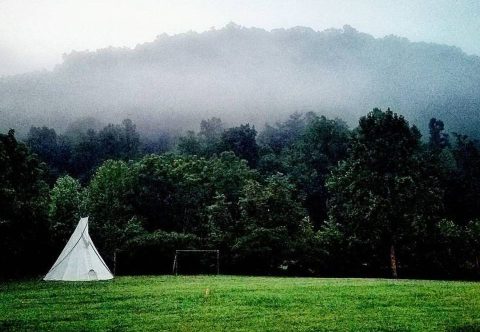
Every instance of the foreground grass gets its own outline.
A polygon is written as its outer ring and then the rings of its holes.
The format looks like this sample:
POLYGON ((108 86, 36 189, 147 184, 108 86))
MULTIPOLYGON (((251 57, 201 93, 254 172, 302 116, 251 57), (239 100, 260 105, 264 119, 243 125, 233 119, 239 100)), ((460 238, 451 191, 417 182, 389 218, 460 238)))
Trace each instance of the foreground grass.
POLYGON ((105 282, 82 283, 42 282, 11 282, 0 285, 0 330, 71 331, 295 331, 480 331, 480 284, 467 282, 419 281, 401 281, 366 279, 338 279, 192 276, 184 277, 163 276, 159 277, 121 277, 105 282))

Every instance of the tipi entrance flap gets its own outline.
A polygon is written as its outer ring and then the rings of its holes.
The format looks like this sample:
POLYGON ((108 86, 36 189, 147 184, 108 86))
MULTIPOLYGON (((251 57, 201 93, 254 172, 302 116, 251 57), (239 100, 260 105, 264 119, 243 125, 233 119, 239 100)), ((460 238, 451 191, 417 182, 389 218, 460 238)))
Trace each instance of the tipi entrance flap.
POLYGON ((88 217, 80 220, 72 235, 51 269, 43 280, 83 281, 102 280, 112 279, 113 276, 96 249, 88 233, 88 217))

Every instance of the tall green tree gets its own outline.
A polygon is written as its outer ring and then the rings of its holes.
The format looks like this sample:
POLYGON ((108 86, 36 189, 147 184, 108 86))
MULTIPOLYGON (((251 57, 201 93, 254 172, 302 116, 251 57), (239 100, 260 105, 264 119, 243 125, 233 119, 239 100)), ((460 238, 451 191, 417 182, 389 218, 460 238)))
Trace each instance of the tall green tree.
POLYGON ((149 231, 159 230, 168 231, 174 230, 176 225, 173 215, 172 208, 174 201, 174 196, 176 183, 171 176, 172 168, 175 161, 171 155, 149 155, 144 157, 132 165, 131 169, 132 181, 132 204, 133 212, 143 220, 145 228, 149 231))
POLYGON ((242 126, 230 128, 224 131, 221 138, 221 146, 222 150, 226 151, 230 151, 234 152, 236 156, 247 161, 249 166, 255 168, 257 164, 259 156, 258 146, 256 141, 256 137, 257 133, 254 126, 253 128, 248 124, 242 126))
POLYGON ((177 149, 180 154, 187 155, 195 155, 203 157, 211 157, 223 151, 221 143, 221 138, 224 131, 224 126, 220 118, 213 117, 206 120, 202 120, 200 124, 200 130, 198 134, 193 131, 188 131, 185 136, 180 136, 177 149))
POLYGON ((92 129, 88 129, 86 133, 80 132, 75 138, 71 138, 72 145, 71 168, 71 174, 79 179, 82 183, 86 183, 92 177, 95 167, 99 166, 101 162, 101 150, 97 135, 97 133, 92 129))
POLYGON ((298 263, 296 255, 296 244, 305 238, 306 232, 311 228, 306 213, 300 202, 295 196, 294 187, 285 176, 278 174, 266 178, 266 183, 262 184, 253 180, 248 182, 244 188, 239 203, 241 214, 239 225, 238 236, 233 247, 234 257, 250 269, 256 272, 265 271, 278 272, 282 269, 286 270, 291 268, 298 263))
POLYGON ((54 129, 43 127, 34 127, 32 126, 28 134, 26 142, 31 151, 38 155, 39 158, 48 165, 49 175, 49 182, 53 183, 57 177, 70 171, 71 146, 70 143, 66 137, 61 135, 57 135, 54 129))
POLYGON ((187 155, 195 155, 202 156, 203 152, 202 145, 199 138, 194 131, 187 131, 186 135, 180 137, 177 145, 177 149, 180 154, 187 155))
POLYGON ((326 220, 327 210, 326 203, 328 196, 325 186, 325 180, 332 167, 336 166, 340 160, 344 159, 346 155, 350 137, 350 133, 346 124, 338 119, 331 119, 308 112, 303 118, 293 115, 286 123, 278 124, 272 135, 272 128, 262 135, 262 141, 268 146, 262 146, 261 152, 267 152, 262 155, 259 164, 259 170, 265 174, 273 174, 280 172, 288 176, 302 195, 304 205, 307 209, 312 222, 317 228, 326 220))
POLYGON ((48 257, 48 245, 47 241, 48 219, 47 211, 48 197, 48 186, 45 180, 45 165, 38 160, 35 155, 32 155, 24 144, 16 140, 13 129, 6 134, 0 134, 0 267, 0 276, 9 276, 17 274, 38 273, 45 262, 45 257, 48 257))
POLYGON ((175 157, 170 163, 169 177, 174 185, 170 207, 171 214, 170 218, 177 227, 177 231, 184 232, 192 232, 204 236, 208 229, 205 217, 205 209, 213 203, 215 195, 224 195, 228 202, 237 202, 241 191, 246 181, 255 177, 256 173, 251 170, 245 161, 238 158, 231 152, 223 152, 218 156, 208 159, 192 156, 179 158, 175 157))
POLYGON ((448 134, 444 132, 445 127, 443 121, 439 120, 435 118, 432 118, 429 123, 429 131, 430 135, 429 140, 429 146, 434 149, 442 149, 448 146, 449 144, 449 136, 448 134))
POLYGON ((265 127, 259 135, 258 140, 261 147, 269 152, 277 154, 281 153, 284 149, 292 146, 296 142, 297 142, 304 133, 307 125, 314 114, 310 112, 305 115, 296 111, 295 113, 291 114, 287 120, 283 122, 279 122, 274 125, 266 124, 265 127))
POLYGON ((62 177, 58 178, 50 193, 49 213, 50 225, 50 234, 54 244, 60 246, 64 245, 75 228, 79 220, 79 218, 85 216, 85 211, 83 190, 78 180, 75 179, 67 175, 62 177))
POLYGON ((220 118, 213 117, 206 120, 202 120, 200 126, 200 130, 198 135, 202 143, 203 149, 203 155, 207 157, 211 157, 216 153, 220 153, 220 146, 221 136, 225 129, 223 124, 220 118))
POLYGON ((446 196, 445 203, 447 216, 462 226, 472 220, 480 218, 480 206, 478 203, 480 200, 480 150, 478 142, 464 135, 454 134, 455 139, 451 151, 454 157, 455 163, 455 169, 448 174, 449 176, 446 180, 446 196))
POLYGON ((138 156, 140 144, 139 134, 136 131, 136 127, 130 119, 123 120, 121 125, 110 124, 103 128, 98 134, 98 139, 102 160, 111 159, 116 159, 127 160, 134 159, 138 156))
POLYGON ((437 216, 441 208, 442 193, 437 180, 429 174, 420 156, 420 134, 415 126, 410 127, 404 118, 389 110, 385 112, 375 109, 366 116, 361 118, 352 143, 350 156, 335 169, 327 181, 327 187, 332 196, 329 205, 329 216, 332 221, 339 224, 351 244, 350 250, 364 260, 371 261, 367 257, 378 258, 378 264, 387 256, 392 277, 398 277, 399 252, 405 252, 413 238, 426 228, 429 222, 437 216))
POLYGON ((52 165, 56 162, 58 146, 57 141, 57 135, 54 129, 49 128, 45 127, 35 127, 31 126, 26 142, 26 143, 31 150, 35 153, 45 162, 52 165))
POLYGON ((98 239, 101 248, 106 251, 107 257, 111 257, 116 249, 121 249, 128 239, 142 230, 140 221, 135 217, 132 206, 132 177, 130 167, 126 162, 120 161, 108 160, 99 167, 87 188, 86 195, 86 208, 90 218, 90 224, 94 240, 98 239))

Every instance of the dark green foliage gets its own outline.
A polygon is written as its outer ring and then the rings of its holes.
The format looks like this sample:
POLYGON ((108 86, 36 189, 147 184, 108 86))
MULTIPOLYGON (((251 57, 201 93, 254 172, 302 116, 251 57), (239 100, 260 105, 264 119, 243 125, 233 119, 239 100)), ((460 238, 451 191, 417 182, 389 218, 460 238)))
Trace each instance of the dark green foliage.
POLYGON ((57 135, 54 129, 52 129, 45 127, 31 127, 26 142, 31 151, 38 155, 39 158, 49 166, 49 181, 54 182, 57 177, 70 170, 71 147, 66 137, 57 135))
POLYGON ((155 138, 143 137, 141 138, 140 149, 140 155, 156 154, 160 154, 165 153, 173 149, 173 140, 172 136, 166 133, 162 133, 155 138))
POLYGON ((97 139, 97 134, 93 129, 89 129, 86 133, 82 133, 72 140, 71 174, 79 178, 80 181, 84 183, 90 178, 95 169, 101 162, 100 148, 97 139))
POLYGON ((129 167, 126 162, 109 160, 105 162, 102 166, 98 168, 87 189, 86 198, 87 211, 90 217, 90 227, 92 231, 92 238, 99 243, 99 247, 104 250, 104 254, 108 257, 112 257, 115 250, 120 248, 133 236, 141 232, 140 221, 135 217, 133 207, 131 203, 133 178, 129 167))
POLYGON ((175 223, 169 218, 175 184, 170 175, 170 167, 169 158, 154 155, 150 155, 143 158, 132 166, 130 171, 132 178, 132 188, 131 203, 134 210, 144 221, 143 226, 150 231, 157 229, 170 230, 174 229, 175 223))
MULTIPOLYGON (((69 128, 65 135, 57 135, 54 130, 46 127, 39 128, 31 127, 26 143, 31 150, 38 155, 41 160, 48 164, 50 172, 50 182, 54 183, 59 176, 69 174, 79 179, 82 183, 86 183, 93 173, 95 168, 108 159, 131 160, 137 158, 141 152, 141 142, 135 126, 131 120, 125 118, 120 125, 109 124, 97 133, 93 128, 82 125, 69 128)), ((159 150, 163 148, 153 143, 144 147, 144 150, 159 150)))
POLYGON ((444 125, 443 121, 432 118, 429 123, 429 131, 430 133, 429 144, 432 149, 442 149, 448 146, 449 144, 449 135, 443 132, 444 130, 444 125))
POLYGON ((42 158, 47 164, 52 165, 56 160, 58 158, 57 153, 58 147, 56 130, 45 127, 31 127, 27 138, 26 143, 32 151, 42 158))
POLYGON ((445 203, 447 216, 460 224, 464 225, 470 220, 478 218, 480 214, 480 149, 477 142, 470 139, 467 136, 455 134, 456 141, 451 149, 455 162, 455 168, 447 174, 446 183, 446 198, 445 203))
POLYGON ((437 256, 435 260, 434 271, 435 273, 451 277, 460 274, 473 278, 480 276, 480 222, 478 219, 471 221, 465 225, 460 225, 448 220, 442 220, 437 226, 435 230, 437 256))
POLYGON ((221 138, 221 148, 225 151, 233 151, 236 156, 247 161, 249 166, 255 168, 257 164, 259 156, 258 153, 258 146, 256 142, 256 137, 257 133, 254 127, 250 127, 250 124, 240 125, 242 126, 230 128, 224 131, 221 138))
POLYGON ((251 225, 258 226, 262 226, 268 228, 285 227, 290 234, 297 234, 301 225, 301 221, 306 218, 306 214, 301 205, 293 194, 294 188, 285 176, 279 174, 268 177, 263 185, 255 181, 249 181, 243 189, 239 203, 242 217, 241 221, 247 228, 251 225))
POLYGON ((206 207, 204 214, 207 224, 207 236, 210 244, 213 248, 227 250, 237 235, 237 228, 238 226, 234 216, 239 213, 233 213, 234 209, 237 210, 237 208, 232 201, 227 201, 225 194, 216 194, 213 198, 211 204, 206 207))
POLYGON ((183 136, 179 138, 179 142, 177 146, 177 148, 180 154, 191 155, 197 155, 201 156, 203 153, 202 147, 198 137, 197 136, 194 131, 188 131, 185 136, 183 136))
MULTIPOLYGON (((287 267, 297 264, 298 258, 295 254, 295 246, 311 228, 304 210, 295 195, 294 187, 284 176, 278 175, 267 178, 264 185, 256 181, 257 174, 248 168, 246 162, 235 157, 232 152, 223 152, 220 156, 209 159, 193 156, 186 157, 168 154, 162 156, 150 155, 131 165, 118 161, 108 161, 99 168, 87 189, 87 203, 92 219, 92 230, 108 252, 118 249, 131 248, 127 251, 138 252, 132 247, 150 239, 146 234, 128 244, 124 242, 130 237, 133 224, 144 228, 135 228, 139 233, 160 231, 166 236, 177 234, 191 235, 199 239, 197 246, 222 250, 223 269, 241 272, 279 272, 280 265, 287 267), (268 265, 251 264, 259 251, 264 250, 262 257, 268 260, 268 265), (266 242, 260 247, 256 246, 263 238, 266 242)), ((155 252, 163 250, 172 254, 173 247, 163 248, 161 241, 156 244, 145 243, 140 246, 155 245, 155 252)), ((153 253, 144 257, 144 261, 153 260, 153 253)), ((190 248, 195 244, 186 244, 190 248)))
POLYGON ((211 156, 216 153, 220 152, 220 142, 222 134, 225 130, 224 126, 222 122, 219 118, 214 117, 207 120, 202 120, 200 126, 200 131, 198 135, 201 140, 203 144, 203 155, 207 156, 211 156))
POLYGON ((132 174, 134 182, 133 193, 133 205, 135 209, 135 213, 143 218, 148 229, 158 229, 182 232, 197 232, 204 235, 207 230, 206 210, 215 200, 216 195, 224 195, 228 202, 237 202, 242 187, 247 180, 254 177, 255 173, 249 169, 245 162, 238 159, 230 152, 224 152, 220 156, 209 159, 193 156, 184 157, 175 155, 147 156, 132 166, 132 174))
POLYGON ((39 268, 43 268, 48 252, 47 232, 48 228, 47 219, 48 193, 48 187, 44 179, 45 169, 43 164, 33 155, 29 151, 25 145, 17 141, 14 135, 14 131, 10 130, 6 135, 0 133, 0 267, 0 277, 16 275, 23 275, 34 272, 38 272, 39 268))
POLYGON ((376 109, 361 119, 353 140, 350 155, 332 174, 327 181, 327 187, 332 195, 329 205, 329 216, 332 221, 339 224, 349 247, 346 253, 356 265, 366 264, 375 268, 389 266, 393 275, 397 275, 397 265, 407 261, 409 247, 416 244, 416 238, 424 236, 428 226, 437 219, 441 209, 442 191, 436 178, 430 175, 420 155, 420 134, 415 127, 410 127, 403 117, 397 115, 389 110, 385 112, 376 109))
POLYGON ((49 215, 50 221, 50 234, 53 244, 60 249, 66 242, 75 228, 80 218, 86 215, 86 211, 84 211, 84 195, 79 181, 69 176, 65 176, 57 179, 55 184, 50 193, 49 215))
POLYGON ((128 119, 122 121, 122 126, 110 124, 103 128, 98 134, 98 140, 100 147, 100 154, 102 159, 115 159, 126 160, 133 159, 139 154, 139 143, 140 145, 139 135, 136 131, 135 125, 128 119))
MULTIPOLYGON (((220 249, 222 272, 259 274, 376 276, 398 271, 404 277, 479 277, 480 222, 480 151, 478 142, 454 133, 455 142, 450 143, 441 120, 431 119, 429 143, 422 143, 419 131, 393 112, 376 109, 360 120, 358 128, 351 131, 341 119, 332 120, 314 113, 294 114, 284 122, 266 126, 257 138, 257 131, 248 124, 226 129, 218 118, 202 120, 199 133, 190 132, 178 139, 178 144, 173 149, 171 137, 159 134, 158 139, 140 138, 131 120, 101 128, 98 124, 76 125, 60 136, 50 129, 32 127, 27 142, 29 147, 49 168, 48 180, 53 186, 49 196, 43 164, 10 134, 1 136, 0 235, 1 263, 18 262, 44 239, 45 257, 53 261, 81 216, 90 215, 92 237, 110 267, 117 251, 119 273, 167 273, 170 269, 175 249, 220 249), (54 254, 47 251, 55 247, 54 254)), ((201 272, 201 265, 210 266, 209 258, 192 255, 184 259, 183 272, 201 272)), ((1 274, 22 274, 21 266, 12 263, 12 270, 1 274)), ((28 265, 37 273, 46 272, 33 265, 28 265)))
POLYGON ((262 148, 263 154, 259 163, 259 168, 263 173, 270 174, 280 172, 288 176, 298 189, 303 199, 303 204, 307 209, 313 223, 317 228, 326 218, 327 211, 326 204, 328 196, 325 186, 325 179, 332 167, 336 166, 339 161, 345 158, 349 141, 349 132, 345 123, 340 120, 330 120, 323 116, 318 116, 312 113, 308 113, 304 116, 295 113, 286 123, 280 123, 275 127, 269 127, 266 134, 262 134, 262 140, 264 144, 262 148))
MULTIPOLYGON (((195 235, 186 233, 167 232, 159 230, 150 233, 146 233, 135 237, 126 243, 124 250, 119 252, 118 258, 119 262, 117 273, 124 274, 167 274, 172 273, 172 264, 175 252, 178 248, 185 249, 196 249, 203 246, 202 240, 195 235)), ((182 271, 189 271, 187 265, 182 271)))
POLYGON ((281 153, 283 149, 290 147, 303 135, 306 127, 313 117, 317 117, 312 113, 308 113, 305 117, 302 113, 296 112, 290 116, 287 121, 278 123, 274 126, 266 124, 264 130, 260 133, 258 141, 261 146, 268 149, 270 151, 277 154, 281 153))
POLYGON ((253 272, 262 272, 277 273, 294 268, 298 261, 295 255, 295 247, 304 237, 311 228, 306 213, 294 195, 294 188, 283 175, 274 175, 266 179, 263 185, 255 181, 248 182, 244 188, 239 204, 241 214, 239 234, 233 249, 235 258, 241 266, 248 265, 253 272))
POLYGON ((221 139, 224 128, 222 121, 218 118, 213 117, 213 118, 206 120, 202 120, 200 126, 200 130, 198 134, 192 131, 188 131, 186 135, 179 138, 179 142, 177 146, 177 149, 180 154, 191 155, 195 155, 205 157, 211 157, 214 155, 223 151, 221 144, 221 139))

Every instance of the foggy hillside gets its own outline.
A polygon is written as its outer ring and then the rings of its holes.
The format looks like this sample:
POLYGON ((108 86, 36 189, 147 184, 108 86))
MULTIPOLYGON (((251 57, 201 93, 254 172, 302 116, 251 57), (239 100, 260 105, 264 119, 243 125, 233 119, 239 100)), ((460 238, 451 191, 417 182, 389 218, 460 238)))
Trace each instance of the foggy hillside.
POLYGON ((64 56, 64 61, 53 70, 0 78, 0 131, 12 127, 24 133, 31 125, 46 125, 61 130, 78 118, 93 116, 102 122, 118 122, 127 117, 133 120, 141 131, 151 134, 160 129, 172 131, 195 128, 201 119, 217 115, 228 123, 250 122, 257 125, 282 119, 294 111, 314 111, 332 117, 338 116, 353 125, 359 116, 376 107, 391 107, 424 129, 431 116, 442 119, 450 130, 472 134, 480 124, 480 57, 466 55, 458 48, 426 43, 413 43, 403 38, 392 36, 378 39, 349 27, 318 32, 304 27, 269 31, 230 24, 226 28, 199 33, 191 32, 172 36, 160 35, 152 42, 138 45, 134 48, 108 48, 92 52, 74 52, 64 56))

